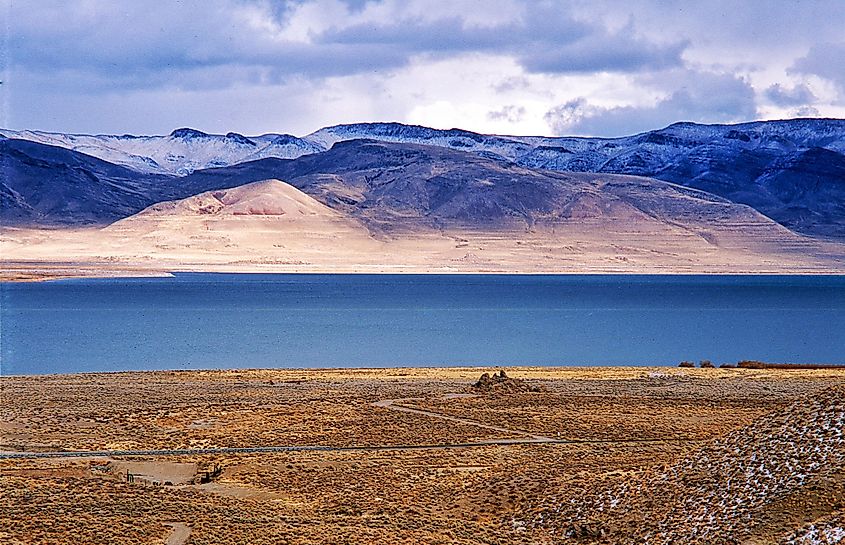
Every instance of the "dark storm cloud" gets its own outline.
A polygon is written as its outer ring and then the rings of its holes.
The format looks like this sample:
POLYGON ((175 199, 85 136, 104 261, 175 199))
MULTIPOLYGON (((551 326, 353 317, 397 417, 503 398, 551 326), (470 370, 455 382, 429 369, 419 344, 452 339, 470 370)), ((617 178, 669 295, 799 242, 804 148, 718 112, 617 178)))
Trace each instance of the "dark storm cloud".
MULTIPOLYGON (((272 83, 291 75, 322 77, 351 74, 400 66, 407 62, 407 52, 368 44, 315 43, 279 39, 271 30, 252 28, 231 16, 222 3, 213 2, 204 10, 200 4, 179 4, 180 8, 164 9, 165 4, 156 2, 148 6, 138 1, 115 10, 113 6, 80 14, 70 5, 49 10, 44 18, 36 16, 38 9, 12 13, 21 16, 17 30, 11 34, 9 46, 10 56, 18 69, 33 73, 56 74, 66 70, 70 78, 56 78, 55 85, 69 85, 84 78, 75 78, 74 74, 89 74, 93 80, 104 78, 111 79, 117 87, 150 87, 176 85, 183 88, 204 87, 213 82, 204 76, 211 70, 217 70, 216 87, 224 88, 240 81, 272 83), (43 47, 47 43, 60 44, 56 47, 43 47)), ((291 3, 283 3, 269 13, 282 18, 291 11, 291 3)))
POLYGON ((362 24, 328 31, 317 38, 322 44, 345 44, 351 46, 380 45, 405 52, 409 57, 419 53, 437 56, 469 52, 478 52, 513 56, 527 72, 542 73, 632 72, 645 68, 664 68, 681 64, 681 54, 686 46, 685 42, 657 44, 636 36, 632 26, 611 33, 601 25, 587 23, 574 19, 563 10, 535 5, 530 7, 522 18, 505 24, 489 27, 469 26, 460 18, 456 17, 434 21, 408 20, 376 25, 362 24))
MULTIPOLYGON (((72 3, 36 3, 29 5, 15 2, 11 16, 16 23, 9 42, 10 56, 29 71, 75 70, 114 76, 116 80, 124 80, 128 72, 142 82, 148 73, 184 71, 189 80, 193 71, 221 66, 220 87, 251 72, 243 70, 227 71, 227 66, 262 67, 277 78, 290 74, 311 77, 344 75, 403 67, 416 55, 441 56, 477 52, 515 56, 528 71, 549 72, 632 71, 646 66, 659 67, 678 63, 683 44, 658 45, 628 36, 629 32, 610 34, 599 24, 589 24, 572 19, 565 10, 532 5, 521 19, 488 28, 468 25, 459 16, 423 21, 418 18, 363 23, 312 34, 310 43, 279 38, 270 27, 254 28, 245 20, 232 16, 232 10, 242 4, 185 2, 177 4, 150 2, 96 4, 87 11, 72 3)), ((267 11, 275 23, 283 23, 298 3, 276 2, 267 11)), ((363 10, 365 2, 350 2, 353 11, 363 10)), ((153 77, 147 83, 154 86, 161 77, 153 77)))
POLYGON ((557 42, 536 42, 529 47, 529 51, 519 56, 523 67, 529 72, 552 73, 578 72, 582 73, 599 72, 632 72, 647 69, 653 70, 682 65, 681 55, 688 44, 681 42, 664 45, 656 45, 642 39, 634 38, 625 31, 612 34, 592 34, 572 44, 561 44, 557 42))

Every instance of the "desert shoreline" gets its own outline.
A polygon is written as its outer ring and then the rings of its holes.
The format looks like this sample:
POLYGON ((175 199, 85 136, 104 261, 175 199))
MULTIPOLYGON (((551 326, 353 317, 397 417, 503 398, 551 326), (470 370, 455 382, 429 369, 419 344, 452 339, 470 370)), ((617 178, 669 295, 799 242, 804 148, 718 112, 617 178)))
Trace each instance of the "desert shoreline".
POLYGON ((773 367, 766 368, 736 367, 736 362, 729 362, 729 366, 708 368, 695 367, 681 367, 676 364, 642 364, 608 365, 581 363, 570 365, 531 365, 513 364, 444 365, 440 364, 416 365, 380 366, 275 367, 257 367, 138 369, 121 369, 110 371, 97 371, 13 374, 0 374, 0 381, 18 379, 51 379, 96 378, 101 375, 107 378, 135 375, 157 375, 170 376, 183 375, 189 379, 191 374, 231 376, 246 375, 294 375, 311 374, 315 376, 330 375, 345 379, 364 376, 397 379, 423 379, 432 377, 469 380, 481 373, 493 370, 504 370, 508 373, 516 373, 526 378, 540 380, 549 380, 562 377, 586 375, 590 376, 617 375, 621 377, 644 377, 643 372, 667 377, 678 376, 701 379, 725 378, 735 374, 745 374, 750 377, 784 373, 791 378, 807 376, 814 378, 841 377, 845 382, 845 364, 827 363, 809 364, 771 363, 773 367))
POLYGON ((690 270, 686 268, 670 269, 604 269, 588 268, 565 270, 462 270, 418 267, 363 269, 359 267, 343 268, 300 267, 293 268, 235 267, 215 266, 191 268, 143 268, 104 266, 78 266, 59 264, 20 265, 0 262, 0 283, 15 283, 36 282, 71 279, 166 278, 181 274, 202 273, 223 274, 260 274, 325 275, 329 274, 346 275, 456 275, 559 276, 600 276, 604 275, 635 276, 649 275, 662 276, 809 276, 828 277, 845 276, 845 269, 834 268, 821 270, 792 268, 776 268, 768 270, 752 269, 712 269, 690 270))

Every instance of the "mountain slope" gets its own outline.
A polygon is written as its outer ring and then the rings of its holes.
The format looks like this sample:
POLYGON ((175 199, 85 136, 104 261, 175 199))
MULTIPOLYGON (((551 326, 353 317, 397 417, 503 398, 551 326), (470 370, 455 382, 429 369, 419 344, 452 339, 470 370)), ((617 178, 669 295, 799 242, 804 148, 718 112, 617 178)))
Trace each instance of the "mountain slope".
MULTIPOLYGON (((837 244, 820 245, 798 236, 749 207, 704 192, 648 178, 596 173, 561 173, 538 170, 439 147, 358 140, 335 143, 330 151, 289 160, 267 159, 226 168, 195 172, 182 182, 195 193, 224 182, 235 185, 269 177, 283 179, 328 206, 362 222, 377 237, 396 240, 429 233, 452 237, 468 248, 479 237, 497 237, 515 245, 504 253, 534 262, 530 245, 547 246, 547 266, 566 267, 565 262, 577 262, 587 255, 601 254, 599 261, 625 264, 659 262, 677 268, 698 267, 707 262, 733 263, 731 270, 774 270, 800 260, 805 266, 840 267, 842 249, 837 244)), ((480 258, 480 252, 467 252, 468 258, 480 258)))
POLYGON ((814 236, 845 237, 845 216, 840 205, 844 180, 841 167, 845 159, 845 119, 795 119, 725 125, 703 125, 681 122, 662 129, 622 138, 536 137, 485 135, 459 129, 440 130, 396 123, 364 123, 326 127, 302 138, 276 134, 248 137, 234 133, 212 135, 191 129, 179 129, 167 136, 109 136, 67 135, 34 131, 0 131, 7 136, 69 148, 144 172, 186 175, 196 170, 227 166, 264 158, 290 159, 327 150, 337 142, 362 139, 443 147, 536 169, 641 175, 700 189, 752 207, 793 230, 814 236))
POLYGON ((376 231, 392 231, 453 228, 502 229, 548 229, 575 222, 584 225, 614 222, 632 231, 645 230, 649 225, 668 224, 702 232, 753 229, 767 230, 773 236, 791 236, 786 230, 749 208, 706 193, 647 178, 587 173, 560 173, 534 170, 461 152, 436 147, 359 140, 337 143, 327 152, 301 157, 293 161, 266 160, 242 164, 232 168, 199 171, 182 179, 182 186, 198 192, 219 184, 221 180, 241 184, 272 176, 283 179, 329 206, 359 218, 376 231))
MULTIPOLYGON (((271 158, 200 171, 184 177, 140 175, 132 201, 122 210, 139 212, 104 229, 30 230, 3 213, 5 230, 0 239, 0 248, 5 260, 126 263, 163 269, 225 267, 229 270, 363 271, 634 272, 739 272, 834 271, 843 269, 842 247, 801 238, 752 209, 708 193, 644 177, 596 173, 560 173, 533 169, 441 147, 359 140, 336 143, 331 150, 290 160, 271 158), (270 179, 288 181, 258 183, 270 179)), ((94 212, 110 203, 100 191, 113 186, 123 188, 119 179, 93 175, 86 190, 67 191, 67 179, 57 175, 31 197, 37 205, 42 195, 61 194, 65 207, 38 218, 41 224, 103 222, 94 212)), ((66 149, 64 161, 106 168, 102 161, 66 149)), ((24 145, 54 155, 56 148, 28 142, 24 145)), ((27 188, 31 179, 14 175, 12 181, 27 188)), ((61 171, 55 161, 44 167, 61 171)), ((127 170, 111 165, 119 175, 127 170)), ((29 204, 23 198, 16 210, 29 204)))
POLYGON ((278 180, 267 180, 248 184, 229 189, 222 189, 203 193, 179 200, 156 203, 134 216, 135 219, 154 219, 181 216, 284 216, 285 219, 307 217, 338 218, 340 214, 291 186, 278 180))
POLYGON ((562 543, 650 543, 655 545, 677 543, 717 545, 743 543, 777 543, 802 534, 798 529, 819 520, 823 524, 841 507, 838 502, 845 490, 845 390, 834 388, 810 396, 734 432, 690 454, 672 466, 651 471, 599 492, 588 492, 576 498, 558 499, 556 505, 537 518, 536 525, 546 528, 562 543))
MULTIPOLYGON (((185 177, 142 174, 72 151, 20 140, 2 140, 5 169, 1 217, 6 224, 64 224, 107 223, 137 212, 154 203, 273 178, 285 180, 327 206, 359 220, 376 233, 446 229, 539 230, 563 226, 599 229, 611 223, 625 232, 658 232, 663 228, 682 229, 712 243, 725 243, 729 238, 792 241, 796 237, 751 209, 703 192, 647 178, 588 173, 561 173, 531 169, 465 152, 431 146, 358 140, 338 142, 327 152, 302 156, 294 160, 267 158, 227 167, 197 171, 185 177)), ((772 186, 781 182, 773 177, 772 186)))
POLYGON ((0 219, 5 224, 30 225, 60 225, 110 222, 132 214, 169 194, 172 189, 171 179, 163 176, 144 174, 63 148, 43 145, 23 140, 0 139, 0 158, 3 175, 0 185, 0 219))
POLYGON ((250 255, 277 255, 276 259, 301 260, 314 253, 331 252, 343 255, 353 251, 368 251, 376 245, 363 225, 324 205, 293 187, 279 180, 264 180, 229 189, 214 190, 179 200, 157 203, 136 214, 108 226, 103 232, 114 245, 116 240, 126 247, 136 246, 138 254, 158 253, 177 260, 192 255, 213 255, 217 258, 250 255))
POLYGON ((845 216, 840 207, 828 207, 832 195, 839 204, 844 179, 840 166, 845 160, 845 120, 825 119, 797 119, 781 121, 756 122, 733 125, 702 125, 691 123, 677 123, 663 129, 623 138, 531 137, 508 137, 483 135, 455 129, 445 131, 391 123, 372 123, 327 127, 304 138, 321 146, 354 138, 371 138, 384 141, 421 143, 463 150, 514 162, 527 167, 563 171, 616 173, 647 176, 707 191, 750 206, 788 227, 808 234, 840 237, 845 236, 845 216), (791 185, 800 186, 798 191, 775 191, 767 181, 785 171, 789 173, 791 185))

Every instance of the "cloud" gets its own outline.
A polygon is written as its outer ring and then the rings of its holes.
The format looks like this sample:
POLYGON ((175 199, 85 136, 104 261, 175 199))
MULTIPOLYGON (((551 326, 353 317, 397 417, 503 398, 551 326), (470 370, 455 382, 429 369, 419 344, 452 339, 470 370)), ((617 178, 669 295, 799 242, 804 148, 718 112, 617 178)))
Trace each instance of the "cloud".
POLYGON ((607 71, 632 72, 646 69, 657 70, 682 65, 681 55, 689 43, 683 41, 659 45, 633 35, 633 29, 630 25, 614 33, 603 32, 591 34, 569 44, 552 41, 539 41, 529 45, 529 51, 521 54, 519 58, 526 71, 544 73, 588 72, 607 71))
POLYGON ((496 26, 470 26, 459 16, 429 21, 407 19, 375 24, 369 22, 328 30, 315 38, 321 44, 343 44, 351 46, 385 46, 408 55, 423 54, 438 56, 469 51, 513 56, 528 73, 567 73, 600 71, 629 72, 645 68, 660 69, 682 64, 681 54, 688 44, 682 40, 666 44, 654 43, 636 35, 632 24, 611 33, 604 26, 577 20, 558 5, 529 4, 521 18, 496 26))
POLYGON ((684 83, 665 97, 645 106, 602 107, 590 104, 586 98, 582 97, 567 102, 549 110, 544 116, 553 133, 561 135, 570 134, 601 136, 622 136, 652 129, 680 121, 707 122, 723 122, 742 121, 756 118, 755 93, 747 81, 728 74, 689 72, 676 77, 684 83))
POLYGON ((815 75, 828 80, 838 85, 841 89, 845 90, 845 42, 827 43, 813 45, 809 50, 806 55, 796 60, 789 69, 791 73, 815 75))
POLYGON ((530 86, 530 81, 525 76, 509 76, 492 85, 492 88, 499 93, 505 93, 517 90, 527 90, 530 86))
POLYGON ((498 110, 488 112, 487 117, 489 120, 496 121, 506 121, 510 123, 517 123, 523 120, 527 110, 521 106, 511 105, 507 105, 498 110))
POLYGON ((779 106, 794 106, 805 105, 813 102, 816 98, 810 89, 806 84, 800 84, 795 86, 790 89, 780 84, 774 84, 766 89, 764 94, 770 101, 779 106))
POLYGON ((544 115, 544 119, 548 122, 554 134, 562 135, 576 127, 581 123, 584 118, 593 117, 608 111, 608 109, 603 109, 589 104, 586 98, 580 97, 557 106, 551 109, 544 115))
MULTIPOLYGON (((91 1, 87 11, 72 3, 60 3, 52 9, 38 10, 13 3, 16 26, 10 37, 9 49, 12 62, 19 70, 52 73, 60 71, 114 79, 116 89, 125 84, 134 88, 166 86, 176 81, 180 87, 194 87, 193 81, 212 69, 218 72, 216 87, 225 88, 235 83, 260 80, 278 82, 292 76, 327 77, 393 68, 407 64, 408 53, 371 44, 313 43, 285 36, 278 17, 290 17, 297 4, 285 3, 280 5, 222 0, 205 5, 194 0, 174 4, 158 2, 137 2, 122 4, 91 1), (44 43, 59 43, 62 47, 44 47, 44 43)), ((348 14, 344 4, 339 4, 341 11, 348 14)), ((68 83, 60 79, 56 83, 60 85, 68 83)))
POLYGON ((120 78, 129 72, 142 80, 149 74, 151 85, 162 79, 151 76, 160 72, 184 72, 187 79, 202 69, 221 68, 220 88, 228 85, 227 79, 242 79, 242 73, 263 71, 279 80, 289 75, 327 77, 401 68, 420 55, 439 57, 469 52, 515 56, 529 72, 630 71, 646 66, 659 67, 678 63, 682 44, 658 45, 641 38, 630 37, 631 28, 610 35, 602 25, 575 20, 561 5, 527 4, 522 13, 497 25, 483 26, 469 23, 466 15, 451 15, 430 19, 396 8, 400 17, 383 19, 384 14, 367 10, 377 2, 336 2, 324 4, 326 28, 309 28, 304 38, 291 25, 306 25, 307 16, 299 14, 317 7, 313 2, 276 3, 223 0, 207 3, 190 0, 178 3, 148 2, 116 3, 92 0, 82 5, 66 1, 50 5, 36 1, 32 4, 13 3, 11 17, 15 21, 9 45, 12 60, 32 71, 68 70, 120 78), (226 77, 226 68, 234 65, 241 67, 226 77), (43 47, 48 42, 61 47, 43 47))
POLYGON ((10 127, 85 132, 166 132, 182 125, 241 132, 314 130, 325 122, 391 120, 524 134, 546 130, 606 134, 648 129, 682 119, 710 122, 800 114, 845 116, 845 47, 841 34, 845 19, 840 0, 811 0, 779 3, 778 9, 727 0, 704 0, 673 8, 658 0, 535 0, 202 0, 113 2, 108 0, 0 0, 0 28, 7 28, 0 98, 4 123, 10 127), (274 104, 251 104, 251 100, 268 100, 274 104), (275 114, 262 118, 262 108, 275 114))
POLYGON ((818 109, 812 106, 802 106, 794 110, 794 117, 817 117, 821 114, 818 109))

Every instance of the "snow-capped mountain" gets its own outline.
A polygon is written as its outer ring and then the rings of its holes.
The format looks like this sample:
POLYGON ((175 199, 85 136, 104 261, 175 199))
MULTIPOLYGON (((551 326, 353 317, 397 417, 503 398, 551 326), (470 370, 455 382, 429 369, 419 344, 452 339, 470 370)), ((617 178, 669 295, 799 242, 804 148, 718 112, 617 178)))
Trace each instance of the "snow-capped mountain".
POLYGON ((704 145, 713 145, 731 150, 766 150, 786 152, 819 147, 845 154, 845 120, 831 119, 794 119, 778 121, 764 121, 730 125, 704 125, 693 123, 676 123, 663 129, 619 138, 551 137, 485 135, 459 129, 439 130, 420 126, 395 123, 367 123, 340 125, 324 128, 304 137, 307 142, 326 148, 339 141, 363 138, 385 141, 433 145, 466 151, 491 153, 526 166, 556 170, 583 171, 616 171, 621 168, 656 170, 676 157, 678 153, 704 145))
POLYGON ((186 175, 198 169, 215 168, 268 157, 295 158, 305 154, 319 152, 322 148, 291 135, 283 134, 267 134, 255 137, 248 137, 232 132, 225 135, 214 135, 187 128, 180 128, 166 136, 100 135, 87 135, 52 133, 37 131, 19 131, 1 130, 0 134, 10 138, 27 140, 68 149, 82 153, 145 173, 186 175))
POLYGON ((358 140, 336 143, 330 150, 293 159, 266 158, 226 167, 198 170, 186 176, 142 173, 70 150, 17 139, 0 140, 5 177, 0 182, 0 221, 6 259, 41 259, 45 255, 87 260, 95 247, 97 259, 139 259, 156 255, 178 260, 185 252, 227 262, 257 255, 271 263, 303 262, 351 251, 350 259, 378 260, 383 253, 409 251, 426 263, 496 270, 503 255, 525 256, 541 270, 552 271, 581 259, 596 260, 600 270, 635 270, 640 264, 657 269, 700 270, 727 264, 733 270, 772 270, 771 264, 791 270, 841 270, 843 245, 823 244, 798 236, 753 209, 706 192, 644 177, 598 173, 565 173, 533 169, 456 150, 426 145, 358 140), (32 230, 28 227, 51 227, 49 231, 32 230), (57 239, 56 246, 42 246, 57 239), (60 229, 84 226, 92 229, 60 229))
POLYGON ((482 157, 534 169, 641 175, 700 189, 752 207, 792 229, 811 235, 845 237, 845 119, 795 119, 726 125, 674 124, 665 128, 622 138, 534 137, 487 135, 459 129, 442 130, 397 123, 363 123, 326 127, 304 137, 273 133, 249 138, 235 133, 212 135, 192 129, 179 129, 167 136, 70 135, 32 131, 0 131, 0 135, 67 148, 142 172, 185 176, 197 170, 218 168, 266 158, 291 159, 328 150, 337 142, 364 139, 404 144, 421 144, 472 153, 482 157))
POLYGON ((806 234, 845 237, 845 119, 795 119, 726 125, 703 125, 692 123, 677 123, 663 129, 621 138, 523 137, 483 135, 460 130, 436 130, 424 127, 389 123, 372 123, 327 127, 303 138, 324 147, 338 141, 360 138, 441 146, 514 162, 524 167, 562 171, 629 174, 651 177, 706 191, 752 207, 790 228, 806 234))
POLYGON ((269 134, 248 137, 231 132, 225 135, 208 134, 194 129, 180 128, 166 136, 100 135, 63 134, 38 131, 0 130, 2 136, 67 148, 141 171, 185 175, 199 169, 226 166, 267 157, 292 158, 328 150, 335 142, 362 139, 430 145, 476 153, 489 158, 500 158, 525 166, 552 170, 602 172, 653 175, 695 150, 709 149, 709 154, 725 156, 747 153, 781 156, 813 148, 821 148, 845 155, 845 119, 794 119, 778 121, 764 121, 730 125, 704 125, 692 123, 677 123, 663 129, 617 138, 555 137, 486 135, 460 129, 443 130, 397 123, 360 123, 326 127, 301 138, 287 134, 269 134))
POLYGON ((369 139, 389 142, 423 144, 477 153, 490 157, 516 161, 521 156, 531 151, 534 146, 511 137, 505 137, 494 135, 485 135, 460 129, 439 130, 421 126, 396 123, 359 123, 361 124, 340 125, 324 128, 304 137, 304 140, 327 149, 337 142, 358 139, 369 139))
POLYGON ((589 223, 619 221, 628 224, 689 225, 691 229, 711 229, 741 225, 746 229, 763 229, 775 236, 789 232, 751 209, 710 194, 647 178, 591 173, 561 173, 542 171, 434 146, 361 140, 337 143, 327 152, 302 156, 293 160, 269 158, 222 168, 200 170, 186 176, 141 173, 71 150, 15 139, 0 140, 0 152, 6 159, 6 178, 1 185, 0 216, 9 225, 107 224, 163 200, 180 199, 208 191, 232 188, 267 179, 281 179, 333 209, 356 218, 376 231, 439 229, 449 225, 471 228, 522 230, 576 220, 589 223))

